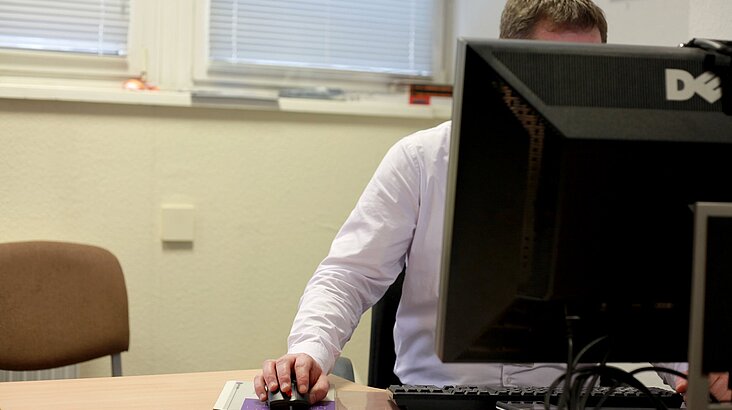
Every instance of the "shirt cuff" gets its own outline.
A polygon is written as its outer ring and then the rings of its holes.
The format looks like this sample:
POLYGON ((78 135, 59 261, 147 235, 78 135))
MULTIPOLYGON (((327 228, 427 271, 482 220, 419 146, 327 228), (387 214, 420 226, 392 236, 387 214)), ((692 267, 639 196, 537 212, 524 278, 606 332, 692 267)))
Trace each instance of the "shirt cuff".
MULTIPOLYGON (((688 363, 678 362, 673 363, 667 362, 662 363, 654 362, 652 365, 665 368, 673 369, 680 372, 684 373, 688 372, 688 363)), ((669 373, 661 372, 657 372, 660 378, 668 385, 675 390, 679 377, 669 373)))
POLYGON ((288 354, 296 354, 305 353, 312 357, 319 365, 325 374, 329 374, 333 367, 336 359, 321 343, 313 342, 302 342, 290 346, 288 350, 288 354))

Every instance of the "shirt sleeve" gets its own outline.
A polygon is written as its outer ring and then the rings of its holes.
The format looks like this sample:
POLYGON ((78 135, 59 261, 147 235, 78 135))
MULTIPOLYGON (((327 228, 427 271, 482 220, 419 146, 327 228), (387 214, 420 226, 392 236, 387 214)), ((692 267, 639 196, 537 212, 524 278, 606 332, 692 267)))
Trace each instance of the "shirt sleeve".
MULTIPOLYGON (((651 364, 656 367, 672 369, 684 373, 688 372, 688 363, 662 363, 656 362, 651 364)), ((663 382, 668 385, 675 390, 678 379, 678 377, 672 374, 660 371, 656 371, 663 382)))
POLYGON ((350 339, 363 313, 377 301, 402 270, 415 228, 419 209, 420 173, 414 150, 406 137, 388 151, 360 198, 356 206, 334 239, 328 255, 320 264, 305 289, 288 340, 288 353, 306 353, 312 356, 325 372, 330 372, 345 343, 350 339))

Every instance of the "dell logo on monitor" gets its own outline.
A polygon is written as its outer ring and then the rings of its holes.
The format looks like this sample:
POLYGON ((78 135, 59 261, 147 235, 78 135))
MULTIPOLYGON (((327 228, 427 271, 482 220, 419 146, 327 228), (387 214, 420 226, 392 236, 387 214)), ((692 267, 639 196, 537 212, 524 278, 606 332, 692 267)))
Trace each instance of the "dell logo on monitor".
POLYGON ((670 101, 685 101, 691 99, 695 94, 699 95, 711 104, 719 100, 722 96, 721 83, 720 78, 708 71, 703 73, 696 78, 690 73, 686 71, 678 69, 665 69, 666 81, 666 98, 670 101))

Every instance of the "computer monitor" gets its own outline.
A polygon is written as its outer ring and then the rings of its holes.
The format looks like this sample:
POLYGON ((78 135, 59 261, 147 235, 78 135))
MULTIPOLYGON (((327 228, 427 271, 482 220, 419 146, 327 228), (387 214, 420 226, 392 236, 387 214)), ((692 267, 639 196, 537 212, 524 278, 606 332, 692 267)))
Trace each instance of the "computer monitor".
POLYGON ((444 362, 568 362, 567 333, 571 331, 576 350, 599 338, 603 339, 582 358, 588 362, 628 362, 685 361, 687 357, 693 230, 693 206, 697 201, 732 202, 732 117, 723 113, 719 79, 714 77, 715 64, 730 63, 699 49, 558 43, 511 40, 481 41, 462 40, 459 47, 449 164, 437 337, 438 354, 444 362))

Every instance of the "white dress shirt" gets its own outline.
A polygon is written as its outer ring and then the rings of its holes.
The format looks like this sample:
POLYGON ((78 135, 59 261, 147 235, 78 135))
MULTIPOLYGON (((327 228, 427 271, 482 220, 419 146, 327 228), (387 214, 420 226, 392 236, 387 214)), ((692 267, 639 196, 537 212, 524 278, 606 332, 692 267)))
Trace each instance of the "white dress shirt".
POLYGON ((435 338, 448 154, 451 128, 449 121, 430 129, 418 132, 402 139, 388 151, 349 217, 333 241, 329 254, 321 263, 306 287, 288 341, 289 353, 306 353, 313 357, 327 373, 331 370, 345 343, 349 340, 363 313, 378 301, 401 271, 408 259, 401 301, 397 313, 394 331, 396 354, 395 374, 406 384, 454 385, 459 384, 487 384, 509 386, 527 385, 548 386, 563 370, 563 366, 555 364, 443 364, 435 353, 435 338))

